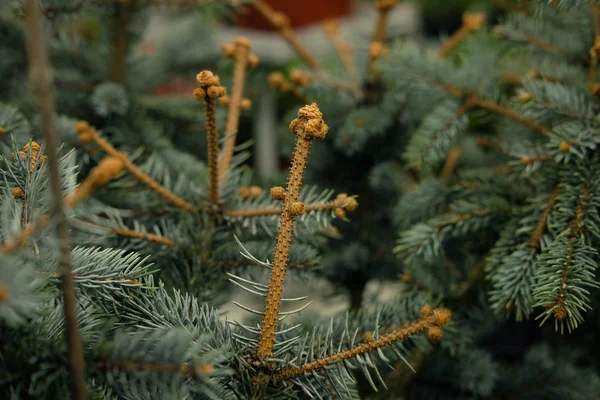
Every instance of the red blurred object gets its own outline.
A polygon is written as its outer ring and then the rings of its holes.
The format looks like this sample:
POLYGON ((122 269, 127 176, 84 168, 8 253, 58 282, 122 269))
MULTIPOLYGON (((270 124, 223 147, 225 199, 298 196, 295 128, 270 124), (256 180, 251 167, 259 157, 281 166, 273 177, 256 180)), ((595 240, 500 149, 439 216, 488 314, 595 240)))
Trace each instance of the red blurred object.
POLYGON ((167 82, 160 85, 153 90, 153 94, 157 96, 189 96, 191 99, 194 91, 197 87, 194 80, 190 81, 190 79, 185 79, 182 77, 175 77, 167 82))
MULTIPOLYGON (((296 28, 318 23, 330 18, 337 18, 349 15, 353 9, 353 0, 263 0, 268 4, 276 11, 282 12, 290 18, 292 28, 296 28)), ((237 25, 247 28, 266 31, 275 31, 278 29, 272 26, 253 6, 247 5, 243 11, 238 14, 236 21, 237 25)))

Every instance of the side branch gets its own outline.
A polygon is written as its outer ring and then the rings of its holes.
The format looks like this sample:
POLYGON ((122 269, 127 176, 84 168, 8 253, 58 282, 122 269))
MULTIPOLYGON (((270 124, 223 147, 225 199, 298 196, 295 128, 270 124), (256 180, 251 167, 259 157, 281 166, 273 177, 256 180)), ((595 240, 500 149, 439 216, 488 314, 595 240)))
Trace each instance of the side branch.
POLYGON ((118 236, 128 237, 130 238, 147 240, 164 246, 173 248, 177 247, 177 243, 163 236, 159 235, 135 230, 123 228, 117 228, 99 225, 87 222, 85 224, 93 228, 95 228, 107 230, 118 236))
POLYGON ((540 241, 546 229, 547 220, 551 212, 557 201, 560 190, 558 186, 553 190, 548 200, 547 204, 535 228, 531 234, 529 245, 530 249, 540 249, 540 241))
POLYGON ((346 71, 350 77, 353 82, 356 82, 356 69, 352 60, 350 52, 350 45, 342 41, 339 35, 339 22, 335 20, 329 20, 324 23, 324 28, 325 32, 328 36, 332 42, 335 48, 346 71))
POLYGON ((26 0, 25 4, 26 22, 26 47, 28 58, 30 83, 37 98, 42 123, 41 128, 43 136, 47 146, 51 190, 54 200, 54 213, 59 219, 56 232, 60 254, 59 258, 61 287, 68 354, 68 361, 71 384, 71 398, 78 400, 83 400, 87 398, 87 391, 84 358, 76 312, 77 302, 74 291, 74 285, 71 268, 69 227, 64 209, 58 148, 60 143, 55 124, 55 103, 53 81, 53 73, 48 56, 40 6, 38 0, 26 0))
POLYGON ((377 0, 375 3, 375 7, 378 11, 378 17, 374 36, 370 45, 369 51, 368 74, 370 77, 374 72, 375 62, 384 51, 383 49, 385 37, 385 31, 387 24, 390 11, 397 6, 397 0, 377 0))
POLYGON ((279 29, 281 34, 292 46, 305 63, 314 69, 319 69, 322 67, 302 43, 298 39, 294 31, 291 27, 289 19, 285 14, 275 11, 268 3, 263 0, 255 0, 252 4, 257 11, 275 27, 279 29))
MULTIPOLYGON (((304 205, 304 214, 317 211, 323 211, 334 210, 339 217, 343 212, 345 216, 345 210, 350 211, 354 211, 358 205, 358 203, 353 197, 349 197, 345 194, 340 194, 336 199, 328 202, 324 202, 304 205)), ((229 211, 224 215, 229 218, 252 217, 260 217, 281 214, 283 208, 277 207, 271 207, 267 208, 229 211)))
POLYGON ((162 197, 176 206, 188 210, 194 210, 198 208, 196 207, 181 198, 163 186, 148 175, 128 159, 126 154, 120 152, 116 149, 107 141, 98 135, 95 129, 91 128, 85 121, 79 121, 76 128, 81 142, 85 144, 93 142, 103 151, 113 157, 120 159, 123 163, 124 167, 132 176, 162 197))
POLYGON ((232 93, 230 98, 226 126, 224 136, 226 141, 224 145, 224 152, 219 167, 219 176, 221 176, 221 187, 224 185, 223 177, 229 169, 234 151, 240 115, 246 70, 247 66, 254 67, 258 64, 258 58, 255 54, 250 54, 250 41, 244 37, 238 37, 233 44, 228 44, 222 47, 225 55, 232 58, 235 63, 234 69, 232 93))
POLYGON ((481 28, 485 22, 485 13, 473 13, 465 12, 462 17, 462 25, 441 47, 438 51, 438 58, 445 58, 451 51, 471 33, 481 28))
POLYGON ((199 86, 194 92, 194 96, 199 100, 204 100, 207 125, 208 158, 209 168, 209 192, 208 201, 211 206, 216 207, 218 203, 219 193, 219 175, 218 156, 219 152, 218 137, 218 127, 216 119, 215 103, 215 99, 225 96, 225 88, 221 86, 218 76, 213 75, 212 72, 206 70, 199 73, 196 78, 199 86))
POLYGON ((442 335, 441 328, 445 326, 449 323, 451 316, 451 311, 447 309, 436 309, 432 311, 428 305, 424 305, 421 310, 421 318, 408 324, 392 333, 388 334, 376 339, 367 334, 364 342, 350 349, 344 350, 332 355, 315 360, 298 367, 289 368, 279 372, 274 375, 274 381, 280 381, 289 380, 301 375, 321 369, 338 362, 359 356, 363 354, 375 351, 380 348, 408 338, 427 331, 429 336, 433 339, 440 339, 442 335))

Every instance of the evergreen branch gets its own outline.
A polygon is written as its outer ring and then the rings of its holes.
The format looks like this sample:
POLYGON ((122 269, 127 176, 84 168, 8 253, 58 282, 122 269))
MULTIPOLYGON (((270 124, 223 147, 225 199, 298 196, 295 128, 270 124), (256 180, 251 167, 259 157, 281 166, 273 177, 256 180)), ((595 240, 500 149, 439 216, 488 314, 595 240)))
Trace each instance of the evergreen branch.
POLYGON ((470 34, 480 29, 485 22, 485 14, 480 12, 475 13, 469 12, 465 12, 462 17, 462 24, 460 28, 442 45, 437 54, 439 58, 444 58, 470 34))
POLYGON ((301 87, 313 82, 317 82, 325 84, 330 85, 335 89, 343 91, 348 93, 355 94, 359 94, 361 90, 353 85, 341 82, 333 82, 328 79, 324 78, 322 75, 318 76, 307 73, 302 71, 298 69, 294 69, 290 71, 289 77, 291 81, 301 87))
POLYGON ((366 335, 364 342, 351 348, 307 363, 301 366, 288 368, 276 373, 273 377, 274 381, 284 381, 321 369, 338 362, 352 358, 355 358, 363 354, 375 351, 383 347, 419 334, 426 331, 431 338, 436 339, 440 339, 442 334, 441 328, 447 325, 451 317, 451 311, 448 309, 438 309, 432 310, 428 305, 424 305, 420 312, 420 319, 411 322, 392 333, 390 333, 376 339, 370 335, 366 335))
POLYGON ((64 208, 60 176, 58 147, 60 143, 55 124, 55 103, 53 83, 53 73, 48 56, 43 28, 42 14, 37 0, 27 0, 25 4, 26 16, 26 49, 28 57, 30 80, 39 105, 42 122, 41 130, 48 149, 48 162, 50 174, 50 185, 55 204, 55 213, 59 219, 56 231, 60 253, 60 273, 61 285, 68 351, 68 360, 71 383, 71 398, 78 400, 85 400, 87 396, 87 389, 85 379, 85 365, 76 312, 77 300, 75 296, 73 278, 71 274, 70 257, 69 229, 64 208))
MULTIPOLYGON (((528 118, 509 108, 497 103, 486 100, 476 94, 466 93, 462 90, 456 87, 439 82, 417 74, 412 71, 408 71, 416 78, 445 91, 449 94, 458 98, 465 100, 466 105, 475 106, 491 111, 520 123, 535 131, 542 133, 546 133, 551 132, 549 128, 540 124, 536 121, 528 118)), ((388 57, 386 59, 391 64, 407 70, 406 66, 388 57)))
POLYGON ((255 0, 252 4, 257 11, 270 23, 275 27, 279 29, 281 34, 295 50, 298 54, 308 66, 314 69, 319 69, 322 67, 306 48, 298 39, 294 31, 291 27, 289 17, 281 12, 275 11, 265 0, 255 0))
POLYGON ((545 208, 534 230, 532 231, 529 243, 529 247, 532 249, 540 249, 540 241, 545 230, 546 230, 547 220, 554 206, 556 205, 560 191, 558 185, 553 191, 549 197, 545 208))
POLYGON ((139 239, 147 240, 162 245, 173 248, 177 247, 177 243, 163 236, 159 235, 135 230, 123 228, 117 228, 99 225, 87 222, 85 224, 91 227, 110 231, 114 234, 120 236, 132 238, 139 239))
POLYGON ((398 5, 397 0, 376 0, 374 5, 378 12, 378 15, 375 29, 375 33, 369 48, 369 58, 367 71, 369 76, 373 76, 375 63, 384 50, 383 48, 385 39, 385 31, 388 21, 390 11, 398 5))
MULTIPOLYGON (((249 260, 219 260, 214 262, 214 266, 218 268, 230 269, 233 268, 254 266, 257 264, 249 260)), ((312 262, 306 261, 291 261, 287 263, 287 268, 292 268, 300 270, 313 269, 318 265, 312 262)))
POLYGON ((218 76, 213 75, 212 72, 206 70, 201 72, 197 76, 197 82, 200 87, 194 90, 194 96, 199 100, 204 100, 207 124, 208 159, 209 163, 209 175, 210 175, 208 200, 210 205, 214 207, 217 205, 219 196, 219 173, 218 158, 219 152, 218 135, 218 126, 216 120, 216 116, 214 99, 221 97, 225 95, 225 88, 221 86, 218 76))
MULTIPOLYGON (((352 197, 349 197, 345 194, 339 194, 337 198, 331 201, 304 205, 304 214, 319 211, 325 211, 334 210, 339 217, 343 217, 342 214, 345 214, 344 210, 353 211, 358 205, 357 201, 352 197)), ((284 208, 276 207, 270 207, 268 208, 241 210, 229 211, 225 213, 225 216, 229 218, 237 218, 241 217, 245 218, 252 217, 258 217, 281 214, 284 208)))
POLYGON ((517 37, 515 37, 504 31, 501 26, 496 26, 494 29, 494 33, 498 35, 505 35, 509 37, 509 39, 520 41, 533 46, 552 53, 556 53, 569 54, 569 52, 565 49, 552 43, 546 41, 535 37, 525 35, 517 37))
POLYGON ((316 103, 302 107, 298 112, 298 117, 290 123, 290 129, 297 138, 289 176, 287 189, 280 187, 273 187, 270 192, 274 198, 283 202, 273 262, 265 304, 265 308, 261 325, 261 334, 255 356, 261 361, 272 356, 282 295, 284 280, 292 235, 294 218, 304 213, 304 204, 297 201, 309 150, 312 140, 323 140, 328 132, 328 128, 316 103))
POLYGON ((254 54, 250 54, 250 41, 244 37, 239 37, 231 44, 227 44, 223 46, 223 51, 225 55, 233 59, 235 63, 234 69, 232 93, 230 98, 226 126, 224 136, 226 140, 219 168, 219 176, 221 176, 221 188, 224 184, 223 179, 230 167, 235 145, 239 122, 240 112, 247 66, 254 67, 258 64, 258 59, 254 54))
MULTIPOLYGON (((597 69, 598 59, 600 56, 600 32, 596 32, 596 38, 592 47, 590 50, 590 66, 588 78, 588 87, 590 91, 593 94, 597 93, 598 89, 597 76, 597 69)), ((595 11, 594 16, 594 20, 597 20, 598 15, 596 15, 597 11, 595 11)), ((598 7, 594 5, 594 10, 598 10, 598 7)))
MULTIPOLYGON (((93 191, 103 186, 122 173, 123 165, 120 159, 113 157, 107 157, 98 165, 91 170, 90 173, 74 192, 63 200, 64 206, 72 208, 91 195, 93 191)), ((13 251, 20 247, 45 228, 51 219, 51 215, 42 215, 35 223, 25 225, 25 227, 18 237, 9 239, 0 246, 0 253, 5 253, 13 251)))
POLYGON ((496 113, 520 123, 537 132, 544 133, 550 132, 550 129, 534 120, 526 117, 513 110, 496 103, 484 99, 476 95, 468 95, 466 100, 468 104, 471 104, 496 113))
POLYGON ((350 45, 342 41, 339 34, 339 22, 335 20, 326 20, 323 26, 325 32, 333 44, 343 65, 345 70, 351 78, 352 82, 356 82, 356 69, 353 62, 350 52, 350 45))
POLYGON ((118 1, 115 5, 113 20, 112 39, 112 49, 111 60, 109 64, 108 76, 110 81, 121 84, 125 81, 127 66, 127 57, 129 48, 130 34, 130 26, 132 15, 132 1, 118 1))
POLYGON ((196 210, 196 207, 181 198, 157 182, 129 160, 126 154, 120 152, 112 146, 109 142, 98 135, 97 131, 84 121, 77 122, 76 128, 80 141, 85 144, 93 142, 103 151, 113 157, 115 157, 122 161, 125 169, 135 178, 150 189, 162 197, 176 206, 188 210, 196 210))
POLYGON ((209 364, 201 364, 198 366, 193 366, 186 364, 170 364, 154 362, 138 361, 118 361, 106 359, 100 360, 92 360, 90 363, 100 370, 113 370, 115 369, 129 371, 142 371, 156 373, 163 373, 176 374, 184 377, 193 378, 197 377, 200 373, 209 376, 214 374, 215 370, 213 366, 209 364))

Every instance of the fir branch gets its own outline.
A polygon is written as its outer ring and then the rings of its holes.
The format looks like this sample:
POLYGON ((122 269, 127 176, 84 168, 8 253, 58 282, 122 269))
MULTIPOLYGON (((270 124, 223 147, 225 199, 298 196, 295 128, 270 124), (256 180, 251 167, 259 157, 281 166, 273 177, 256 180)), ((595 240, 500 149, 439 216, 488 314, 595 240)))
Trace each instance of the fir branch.
POLYGON ((197 366, 193 366, 186 364, 169 364, 156 362, 138 361, 131 360, 129 361, 118 361, 107 359, 103 359, 101 360, 92 360, 91 363, 97 368, 101 370, 113 370, 115 369, 129 371, 140 371, 156 373, 166 373, 183 376, 183 377, 194 378, 201 374, 209 376, 213 375, 215 371, 214 367, 209 364, 201 364, 197 366))
POLYGON ((544 133, 550 132, 550 129, 534 120, 526 117, 513 110, 496 103, 484 99, 476 95, 469 95, 466 100, 467 104, 471 104, 496 113, 520 123, 537 132, 544 133))
POLYGON ((68 360, 71 383, 71 398, 79 400, 85 400, 87 396, 87 389, 85 379, 85 365, 76 312, 77 300, 75 296, 73 278, 71 274, 69 229, 64 208, 60 176, 58 147, 60 143, 55 124, 55 103, 53 83, 53 73, 48 56, 43 28, 42 14, 37 0, 27 0, 25 4, 26 18, 26 47, 28 58, 30 80, 34 92, 38 100, 42 122, 42 133, 48 149, 48 162, 50 174, 50 183, 55 205, 54 214, 58 215, 57 235, 60 252, 60 273, 61 285, 68 351, 68 360))
POLYGON ((218 158, 219 152, 218 135, 218 127, 216 119, 215 103, 214 100, 225 95, 225 88, 221 86, 218 76, 213 75, 212 72, 206 70, 200 72, 197 76, 197 82, 200 87, 194 90, 194 96, 199 100, 204 100, 207 125, 208 159, 209 163, 209 177, 210 175, 208 202, 213 207, 217 207, 219 196, 219 173, 218 158))
POLYGON ((560 191, 559 187, 557 186, 550 195, 548 199, 547 204, 534 230, 532 231, 529 243, 529 247, 536 250, 540 248, 540 241, 545 230, 546 230, 547 220, 554 206, 556 205, 560 191))
POLYGON ((299 109, 297 118, 290 123, 290 129, 297 139, 289 176, 287 189, 280 187, 271 188, 271 193, 274 198, 283 202, 279 224, 279 230, 273 260, 273 266, 271 271, 265 304, 265 308, 261 325, 261 334, 256 353, 256 357, 261 361, 272 356, 282 295, 283 287, 293 229, 294 217, 304 214, 304 204, 297 201, 309 150, 312 141, 324 139, 328 131, 328 127, 324 122, 320 111, 317 105, 314 103, 299 109))
POLYGON ((275 11, 265 0, 255 0, 252 4, 257 11, 270 23, 275 27, 279 29, 281 34, 292 46, 298 54, 308 66, 314 69, 319 69, 322 67, 306 48, 298 39, 294 31, 291 27, 289 17, 281 12, 275 11))
POLYGON ((552 53, 571 54, 567 50, 544 40, 539 38, 534 37, 525 35, 517 37, 514 37, 507 32, 505 32, 501 26, 496 26, 494 29, 494 33, 498 35, 505 35, 510 39, 520 41, 530 45, 552 53))
POLYGON ((219 167, 219 175, 222 181, 220 183, 222 188, 224 184, 223 180, 230 167, 235 146, 237 130, 238 130, 241 106, 244 86, 245 76, 247 66, 254 67, 258 64, 258 59, 254 54, 250 54, 250 41, 244 37, 238 37, 233 43, 223 46, 223 51, 225 55, 233 59, 235 63, 234 69, 232 93, 229 102, 229 106, 225 131, 224 136, 226 138, 222 158, 219 167))
POLYGON ((384 50, 385 31, 389 16, 389 12, 398 5, 397 0, 376 0, 375 5, 374 5, 378 12, 378 16, 375 29, 375 33, 369 48, 369 58, 367 70, 370 77, 373 75, 375 63, 379 57, 383 54, 384 50))
POLYGON ((326 20, 323 25, 325 32, 333 44, 342 63, 345 70, 351 78, 352 82, 356 83, 356 69, 353 62, 350 51, 350 45, 342 41, 339 34, 340 25, 338 20, 326 20))
POLYGON ((146 240, 165 246, 173 248, 178 247, 177 243, 163 236, 146 232, 123 228, 118 228, 106 226, 85 222, 86 225, 95 228, 100 229, 107 230, 118 236, 121 236, 130 238, 146 240))
POLYGON ((304 86, 310 83, 317 82, 332 86, 335 89, 346 92, 352 94, 360 94, 360 89, 353 85, 342 82, 338 82, 332 81, 322 75, 315 75, 304 72, 298 69, 294 69, 290 71, 289 77, 291 81, 300 87, 304 86))
POLYGON ((352 358, 355 358, 363 354, 375 351, 383 347, 419 334, 426 331, 431 338, 436 339, 440 339, 442 334, 441 328, 447 325, 451 317, 451 311, 447 309, 438 309, 432 310, 428 305, 424 305, 420 312, 420 319, 411 322, 394 332, 387 334, 375 339, 370 335, 366 335, 363 343, 357 345, 352 348, 312 361, 298 367, 291 367, 276 373, 273 377, 274 381, 284 381, 321 369, 338 362, 352 358))
POLYGON ((77 122, 76 128, 80 141, 85 144, 93 142, 105 153, 122 161, 124 167, 132 176, 162 197, 176 206, 188 210, 195 210, 198 208, 192 205, 169 190, 153 179, 130 161, 125 153, 121 153, 116 149, 106 140, 101 137, 94 128, 90 127, 88 123, 84 121, 77 122))
MULTIPOLYGON (((123 166, 121 160, 113 157, 107 157, 97 166, 92 169, 90 173, 74 192, 63 200, 64 206, 72 208, 91 195, 93 191, 105 185, 111 180, 121 174, 123 166)), ((0 246, 0 253, 7 253, 15 250, 27 242, 34 236, 45 228, 51 220, 52 215, 42 215, 34 224, 28 223, 17 237, 8 240, 0 246)))
MULTIPOLYGON (((357 201, 353 197, 349 197, 345 194, 340 194, 334 200, 327 202, 322 202, 311 204, 304 204, 304 214, 319 211, 325 211, 334 210, 337 216, 344 213, 344 210, 354 211, 358 205, 357 201)), ((229 211, 225 213, 225 216, 229 218, 237 218, 244 217, 242 218, 259 217, 281 214, 284 208, 276 207, 271 207, 267 208, 229 211)))
POLYGON ((479 12, 475 13, 471 12, 465 12, 462 17, 462 24, 460 28, 442 45, 437 54, 439 58, 444 58, 461 42, 470 34, 480 29, 485 22, 485 14, 479 12))

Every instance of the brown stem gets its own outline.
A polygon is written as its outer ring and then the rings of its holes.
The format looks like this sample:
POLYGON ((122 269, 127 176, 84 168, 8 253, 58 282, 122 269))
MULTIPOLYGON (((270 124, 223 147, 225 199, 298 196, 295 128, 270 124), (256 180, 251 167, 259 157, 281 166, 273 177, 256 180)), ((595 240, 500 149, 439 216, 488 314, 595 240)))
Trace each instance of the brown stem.
POLYGON ((474 95, 470 95, 467 99, 468 103, 475 105, 511 119, 522 124, 535 131, 542 133, 546 133, 550 132, 550 129, 534 120, 528 118, 520 114, 515 111, 496 103, 485 100, 478 96, 474 95))
POLYGON ((438 58, 444 58, 471 33, 481 28, 485 22, 485 14, 481 13, 467 13, 463 14, 461 27, 446 41, 438 51, 438 58))
POLYGON ((451 175, 455 168, 461 153, 460 149, 456 147, 452 147, 449 152, 445 163, 440 174, 441 178, 447 177, 451 175))
POLYGON ((54 198, 55 208, 53 214, 57 215, 59 219, 56 232, 60 251, 60 258, 61 290, 63 298, 63 304, 68 352, 68 360, 71 383, 71 399, 83 400, 87 398, 85 366, 76 312, 76 306, 77 302, 74 291, 74 284, 70 264, 70 248, 69 229, 64 210, 60 173, 58 148, 60 142, 55 125, 55 104, 53 82, 53 72, 48 57, 39 2, 35 0, 26 0, 25 4, 26 16, 26 47, 29 63, 30 82, 38 101, 41 117, 41 129, 47 148, 51 190, 54 198))
POLYGON ((103 151, 111 156, 115 157, 122 161, 125 169, 135 178, 150 189, 162 197, 176 206, 188 210, 196 210, 197 208, 181 198, 166 188, 149 176, 133 163, 129 161, 126 154, 118 151, 107 141, 98 135, 98 134, 93 128, 83 129, 78 129, 80 140, 85 143, 94 142, 103 151))
POLYGON ((368 76, 372 78, 376 61, 382 53, 385 39, 385 31, 387 24, 390 11, 397 6, 397 0, 376 0, 375 5, 378 11, 378 16, 375 29, 375 33, 370 46, 368 68, 367 67, 368 76))
POLYGON ((274 198, 283 202, 276 245, 273 258, 273 262, 261 326, 261 334, 256 353, 257 360, 263 360, 272 356, 286 270, 291 242, 294 218, 304 213, 304 204, 297 202, 307 158, 312 140, 325 139, 328 129, 322 118, 322 114, 315 103, 299 109, 298 118, 291 122, 290 129, 297 137, 294 154, 290 170, 287 189, 280 187, 272 188, 271 192, 274 198))
POLYGON ((223 178, 228 171, 231 163, 236 141, 236 134, 239 126, 240 110, 240 104, 242 100, 246 70, 250 47, 250 43, 248 39, 241 37, 234 42, 234 47, 233 57, 235 61, 233 80, 233 84, 224 136, 226 139, 223 154, 219 168, 219 176, 221 176, 221 187, 224 183, 223 178))
POLYGON ((203 374, 210 375, 214 374, 215 370, 213 366, 209 364, 201 364, 198 366, 194 366, 186 364, 170 364, 154 362, 136 361, 95 360, 91 363, 97 368, 103 370, 111 370, 115 369, 132 371, 141 371, 157 373, 167 373, 176 374, 184 377, 193 378, 203 374))
POLYGON ((155 234, 134 230, 123 228, 117 228, 99 225, 87 222, 84 223, 91 227, 110 231, 116 235, 126 237, 146 240, 169 247, 173 248, 177 247, 177 243, 163 236, 155 234))
POLYGON ((255 0, 252 4, 257 11, 274 26, 278 28, 281 34, 292 46, 305 63, 314 69, 319 69, 322 67, 302 43, 297 38, 293 29, 291 28, 289 19, 287 16, 280 12, 275 11, 268 3, 263 0, 255 0))
POLYGON ((209 181, 209 191, 208 200, 211 205, 216 205, 218 202, 219 185, 218 174, 218 156, 219 152, 218 137, 218 128, 216 120, 215 102, 208 95, 205 99, 205 107, 207 122, 207 137, 209 169, 210 180, 209 181))
POLYGON ((438 339, 441 337, 441 328, 447 325, 451 317, 451 312, 447 309, 436 309, 432 311, 427 304, 421 309, 421 318, 410 323, 392 333, 383 336, 376 339, 369 335, 363 343, 357 345, 351 349, 343 350, 335 354, 321 358, 305 364, 299 367, 288 368, 275 374, 272 378, 276 381, 280 381, 289 380, 301 375, 321 369, 338 362, 359 356, 363 354, 375 351, 380 348, 408 338, 424 332, 428 330, 430 337, 438 339))
POLYGON ((342 41, 339 35, 339 22, 335 20, 327 20, 324 25, 324 29, 326 33, 332 42, 343 65, 345 70, 348 74, 353 82, 356 82, 356 70, 349 50, 350 46, 342 41))
POLYGON ((129 47, 130 35, 130 31, 129 27, 132 15, 131 5, 131 1, 118 1, 115 5, 115 10, 113 19, 112 38, 112 53, 108 73, 109 80, 120 84, 125 81, 127 66, 127 58, 129 47))
MULTIPOLYGON (((332 201, 304 205, 304 214, 317 211, 337 210, 338 209, 353 211, 358 204, 355 199, 341 193, 336 199, 332 201)), ((251 217, 257 217, 281 214, 283 209, 279 207, 269 207, 269 208, 241 210, 229 211, 225 214, 228 218, 251 217)))
POLYGON ((529 243, 529 247, 532 249, 540 249, 540 241, 546 229, 546 223, 549 216, 558 199, 558 196, 560 192, 558 185, 553 191, 548 199, 547 204, 537 224, 535 229, 532 231, 529 243))

